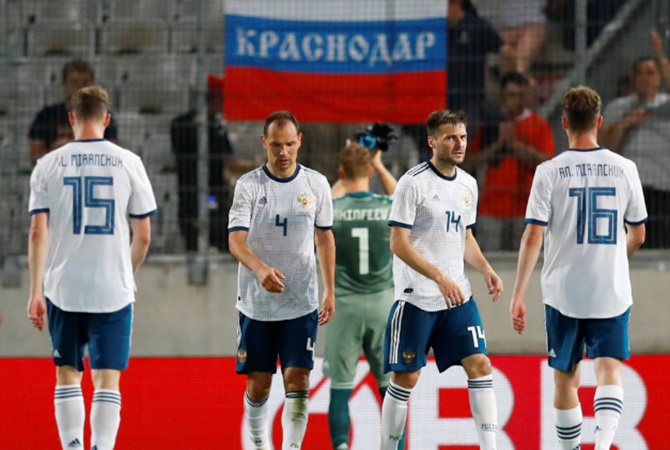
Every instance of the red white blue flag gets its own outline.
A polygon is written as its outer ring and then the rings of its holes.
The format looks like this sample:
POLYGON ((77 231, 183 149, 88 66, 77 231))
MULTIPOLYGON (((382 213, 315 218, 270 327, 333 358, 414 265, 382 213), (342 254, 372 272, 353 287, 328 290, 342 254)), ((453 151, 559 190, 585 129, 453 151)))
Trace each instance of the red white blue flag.
POLYGON ((225 112, 227 120, 263 120, 272 110, 289 109, 302 121, 323 122, 364 122, 423 123, 430 111, 446 106, 446 27, 447 1, 441 0, 227 0, 225 4, 226 50, 225 112))

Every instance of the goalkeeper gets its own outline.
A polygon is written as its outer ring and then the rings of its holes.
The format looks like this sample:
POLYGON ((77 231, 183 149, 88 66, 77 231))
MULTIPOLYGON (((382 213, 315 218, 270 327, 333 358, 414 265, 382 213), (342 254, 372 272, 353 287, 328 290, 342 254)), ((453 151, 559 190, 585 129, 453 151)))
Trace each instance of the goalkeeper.
POLYGON ((376 380, 381 397, 385 394, 390 377, 383 373, 383 354, 384 336, 388 315, 394 300, 392 273, 392 256, 389 245, 390 231, 387 222, 391 207, 391 195, 395 191, 396 179, 385 167, 381 159, 382 152, 388 148, 388 142, 394 138, 390 126, 375 123, 362 133, 356 135, 357 142, 348 141, 341 153, 338 174, 339 180, 332 187, 334 216, 333 231, 336 242, 336 264, 335 285, 336 307, 338 311, 327 328, 324 368, 325 375, 331 378, 330 401, 328 415, 332 445, 335 450, 349 449, 350 416, 348 402, 353 390, 357 364, 361 353, 365 355, 376 380), (369 180, 376 171, 387 195, 377 195, 370 192, 369 180))

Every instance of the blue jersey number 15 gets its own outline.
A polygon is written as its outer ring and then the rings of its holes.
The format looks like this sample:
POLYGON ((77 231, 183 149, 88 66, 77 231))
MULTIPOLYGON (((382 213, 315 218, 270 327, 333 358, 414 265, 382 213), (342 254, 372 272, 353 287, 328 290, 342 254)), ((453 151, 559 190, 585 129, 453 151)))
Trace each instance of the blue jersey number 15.
POLYGON ((95 186, 113 186, 113 177, 104 177, 88 176, 86 177, 65 177, 62 183, 66 186, 72 186, 73 190, 73 234, 81 234, 83 208, 101 208, 105 210, 105 220, 104 225, 84 225, 84 234, 114 234, 114 225, 115 203, 115 199, 104 199, 96 198, 94 192, 95 186))

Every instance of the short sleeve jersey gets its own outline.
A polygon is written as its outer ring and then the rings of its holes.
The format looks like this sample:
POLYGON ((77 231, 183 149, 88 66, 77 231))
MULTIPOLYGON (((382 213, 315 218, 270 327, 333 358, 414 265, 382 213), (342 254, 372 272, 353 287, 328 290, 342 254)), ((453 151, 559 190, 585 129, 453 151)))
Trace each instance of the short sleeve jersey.
POLYGON ((544 303, 573 318, 612 318, 624 313, 632 303, 632 293, 628 265, 626 232, 623 223, 638 224, 646 222, 647 216, 639 175, 633 162, 604 148, 589 150, 569 150, 542 164, 536 169, 526 214, 525 222, 545 226, 544 264, 541 279, 544 303))
MULTIPOLYGON (((475 225, 478 195, 477 184, 474 178, 458 167, 453 177, 447 177, 442 174, 429 162, 424 162, 411 169, 400 179, 396 188, 389 222, 390 226, 404 227, 411 230, 409 237, 410 242, 423 257, 458 285, 467 301, 472 295, 469 281, 464 273, 464 258, 466 230, 475 225)), ((404 300, 426 311, 437 311, 446 309, 446 303, 436 283, 415 271, 399 258, 394 256, 393 270, 396 299, 404 300)))
POLYGON ((116 311, 134 301, 134 280, 130 249, 130 232, 127 217, 142 218, 157 213, 157 207, 151 184, 141 160, 137 155, 108 141, 100 139, 71 142, 39 159, 31 177, 30 214, 49 213, 49 244, 45 269, 44 294, 58 307, 66 311, 99 313, 116 311))
POLYGON ((281 179, 273 176, 265 165, 242 176, 236 184, 233 203, 229 216, 229 232, 248 231, 246 243, 254 254, 266 264, 279 270, 286 277, 282 281, 285 287, 284 293, 271 293, 264 289, 253 272, 240 263, 238 274, 238 294, 237 309, 254 320, 265 321, 289 320, 308 314, 318 308, 318 285, 314 244, 315 228, 332 229, 333 211, 330 187, 325 177, 314 170, 298 165, 294 174, 290 178, 281 179))
POLYGON ((387 224, 391 208, 391 197, 377 195, 370 192, 352 192, 333 200, 334 214, 333 231, 336 243, 336 275, 335 280, 336 296, 340 297, 357 294, 368 294, 382 291, 393 286, 392 267, 392 254, 390 248, 390 230, 387 224))

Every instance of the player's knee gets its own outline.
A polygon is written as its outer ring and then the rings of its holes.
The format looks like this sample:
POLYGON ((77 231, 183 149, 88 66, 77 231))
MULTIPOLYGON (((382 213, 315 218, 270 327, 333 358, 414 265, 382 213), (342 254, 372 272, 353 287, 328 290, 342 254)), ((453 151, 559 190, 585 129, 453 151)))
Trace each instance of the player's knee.
POLYGON ((417 383, 419 378, 420 371, 411 372, 405 371, 400 371, 398 372, 394 372, 392 378, 393 383, 406 389, 413 389, 417 383))
POLYGON ((485 355, 479 354, 481 355, 474 355, 468 358, 462 362, 465 370, 467 374, 469 379, 477 378, 490 375, 492 374, 492 366, 489 358, 485 355))
POLYGON ((270 374, 264 374, 257 373, 253 374, 249 374, 247 380, 247 392, 249 396, 253 401, 259 402, 268 397, 270 392, 272 377, 270 374))
POLYGON ((80 372, 75 368, 71 366, 57 366, 56 374, 57 384, 60 385, 69 385, 80 384, 82 379, 83 372, 80 372))
POLYGON ((599 385, 608 385, 612 384, 619 385, 621 384, 621 361, 613 358, 609 358, 597 358, 595 361, 595 369, 597 380, 599 385))
POLYGON ((305 390, 309 389, 309 382, 310 370, 302 368, 287 368, 284 372, 284 383, 286 392, 290 391, 305 390))
POLYGON ((557 392, 564 392, 572 390, 577 390, 579 387, 579 377, 573 372, 558 372, 554 378, 554 382, 557 392))

